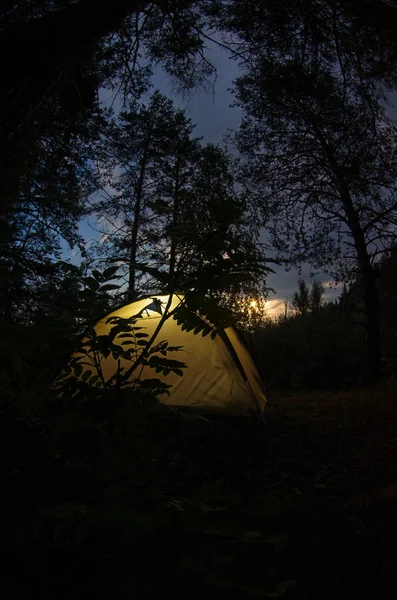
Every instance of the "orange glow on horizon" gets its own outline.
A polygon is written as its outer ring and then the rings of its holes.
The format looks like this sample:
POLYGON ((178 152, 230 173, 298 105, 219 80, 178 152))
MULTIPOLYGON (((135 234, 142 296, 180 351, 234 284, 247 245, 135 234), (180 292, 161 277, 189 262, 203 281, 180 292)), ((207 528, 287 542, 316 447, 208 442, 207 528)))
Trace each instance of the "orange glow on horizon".
POLYGON ((265 304, 265 308, 267 315, 271 318, 275 317, 280 314, 284 313, 285 309, 285 302, 284 298, 279 298, 277 299, 267 300, 265 304))

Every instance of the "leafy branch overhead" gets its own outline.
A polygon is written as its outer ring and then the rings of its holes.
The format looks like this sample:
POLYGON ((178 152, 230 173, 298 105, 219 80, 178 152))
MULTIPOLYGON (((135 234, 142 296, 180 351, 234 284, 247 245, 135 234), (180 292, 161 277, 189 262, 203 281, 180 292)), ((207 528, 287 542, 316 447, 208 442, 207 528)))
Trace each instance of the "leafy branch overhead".
MULTIPOLYGON (((91 386, 103 388, 107 394, 113 389, 119 391, 127 387, 131 390, 150 391, 157 393, 167 392, 169 385, 163 386, 161 381, 152 378, 152 387, 136 376, 136 372, 144 367, 153 368, 157 374, 167 375, 172 372, 182 377, 186 363, 168 358, 168 353, 180 351, 183 347, 169 346, 167 341, 162 340, 152 344, 149 334, 145 331, 145 327, 135 325, 142 315, 135 315, 129 318, 124 318, 115 316, 107 319, 105 323, 110 326, 107 333, 99 335, 94 328, 90 328, 86 336, 77 348, 64 373, 57 379, 56 386, 60 389, 65 397, 76 392, 76 379, 86 382, 91 386), (104 377, 104 363, 108 358, 112 359, 117 368, 110 376, 104 377)), ((82 392, 87 394, 87 388, 83 386, 82 392)))

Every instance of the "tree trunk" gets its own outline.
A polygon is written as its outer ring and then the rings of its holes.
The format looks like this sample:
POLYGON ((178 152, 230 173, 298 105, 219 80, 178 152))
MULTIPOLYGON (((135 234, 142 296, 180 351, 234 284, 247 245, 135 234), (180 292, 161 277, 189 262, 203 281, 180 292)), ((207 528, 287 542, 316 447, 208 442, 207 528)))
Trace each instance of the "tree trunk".
POLYGON ((150 142, 148 141, 142 160, 136 192, 136 198, 134 210, 134 218, 133 227, 131 233, 130 247, 129 268, 128 290, 127 295, 129 302, 133 302, 137 298, 136 289, 136 275, 137 271, 136 264, 138 236, 141 218, 143 185, 147 163, 147 150, 150 142))
MULTIPOLYGON (((169 280, 168 289, 169 293, 173 293, 175 291, 176 277, 176 264, 177 242, 177 230, 179 223, 180 197, 180 157, 178 154, 177 157, 175 171, 175 184, 174 191, 173 212, 171 234, 170 262, 169 267, 169 280)), ((179 147, 178 152, 179 154, 179 147)))
POLYGON ((371 272, 364 281, 365 301, 367 315, 368 347, 367 349, 370 379, 372 383, 377 383, 381 380, 382 365, 381 346, 380 323, 380 302, 376 279, 376 274, 372 268, 371 272))
POLYGON ((352 234, 357 254, 364 290, 364 300, 367 324, 367 350, 368 372, 370 383, 377 383, 381 377, 381 347, 380 324, 380 303, 376 280, 376 273, 372 267, 365 240, 364 234, 359 222, 358 216, 354 208, 349 194, 345 199, 343 203, 352 234))
POLYGON ((137 271, 136 266, 137 246, 139 227, 141 204, 140 200, 136 202, 134 213, 134 221, 132 230, 131 235, 130 248, 129 267, 128 288, 127 297, 129 302, 133 302, 137 298, 136 287, 136 273, 137 271))
POLYGON ((337 178, 341 200, 354 243, 363 284, 364 290, 364 300, 367 325, 367 348, 368 378, 371 383, 378 383, 381 377, 381 346, 380 323, 380 303, 376 280, 378 275, 372 266, 363 229, 360 222, 359 217, 352 200, 349 187, 340 169, 336 159, 331 150, 323 139, 322 142, 323 149, 337 178))

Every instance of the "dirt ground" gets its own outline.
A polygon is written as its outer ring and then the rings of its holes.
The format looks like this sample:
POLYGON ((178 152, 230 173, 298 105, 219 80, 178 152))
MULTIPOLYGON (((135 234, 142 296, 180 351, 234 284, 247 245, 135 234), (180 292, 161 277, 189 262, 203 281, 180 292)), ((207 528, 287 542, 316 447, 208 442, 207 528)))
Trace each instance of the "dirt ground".
POLYGON ((389 390, 375 392, 360 391, 341 394, 314 393, 297 395, 276 394, 270 397, 263 422, 215 420, 210 425, 198 424, 195 438, 190 427, 181 438, 181 447, 174 460, 170 476, 175 483, 174 496, 192 495, 194 489, 199 497, 218 483, 220 492, 214 502, 222 507, 222 494, 228 507, 224 518, 229 525, 235 522, 266 543, 259 544, 252 566, 252 577, 260 571, 255 597, 318 598, 355 598, 370 593, 376 598, 388 598, 397 585, 397 397, 389 390), (276 581, 278 575, 280 583, 263 594, 260 581, 267 577, 276 581), (274 545, 272 554, 259 558, 267 542, 274 545), (266 562, 270 570, 263 568, 266 562))
MULTIPOLYGON (((49 600, 66 600, 92 597, 121 599, 188 596, 189 600, 207 598, 238 600, 257 598, 284 598, 288 600, 320 600, 369 597, 380 599, 394 597, 397 584, 397 397, 391 387, 372 392, 367 390, 341 393, 272 394, 263 418, 211 417, 207 419, 146 416, 130 430, 106 447, 97 441, 98 429, 75 432, 59 447, 60 456, 66 456, 52 472, 38 467, 34 479, 27 481, 36 499, 19 508, 14 500, 5 515, 5 527, 14 513, 16 526, 2 547, 4 597, 49 600), (82 457, 87 454, 87 468, 82 457)), ((26 493, 23 486, 15 497, 22 501, 26 493)))

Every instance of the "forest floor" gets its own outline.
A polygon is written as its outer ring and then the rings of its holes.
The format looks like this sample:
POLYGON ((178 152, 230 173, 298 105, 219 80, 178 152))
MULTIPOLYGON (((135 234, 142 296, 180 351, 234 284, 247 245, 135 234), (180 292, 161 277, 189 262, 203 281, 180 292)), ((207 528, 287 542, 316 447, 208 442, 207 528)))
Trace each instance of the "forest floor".
MULTIPOLYGON (((201 491, 218 480, 220 490, 218 523, 222 523, 221 532, 240 528, 240 537, 253 542, 249 552, 251 563, 245 565, 241 586, 254 597, 321 598, 357 598, 369 592, 376 598, 387 598, 397 587, 397 400, 391 390, 374 394, 368 391, 333 394, 321 393, 278 395, 269 398, 264 424, 240 421, 221 422, 196 444, 188 434, 177 459, 187 496, 197 484, 186 477, 190 471, 195 479, 199 469, 201 491), (222 488, 225 512, 222 516, 222 488)), ((225 553, 224 561, 231 561, 236 570, 246 551, 240 546, 240 553, 225 553)))
MULTIPOLYGON (((218 417, 202 420, 155 418, 139 441, 139 469, 134 461, 121 477, 112 477, 93 492, 72 477, 78 482, 66 501, 38 502, 28 536, 3 547, 10 576, 18 565, 18 583, 9 597, 65 599, 95 596, 119 599, 187 596, 191 598, 283 598, 290 600, 373 597, 389 599, 397 587, 397 399, 391 389, 375 392, 276 394, 270 397, 263 420, 218 417), (51 512, 51 524, 40 515, 51 512)), ((118 456, 107 453, 108 470, 114 475, 118 456)), ((72 442, 78 455, 78 442, 72 442)))

